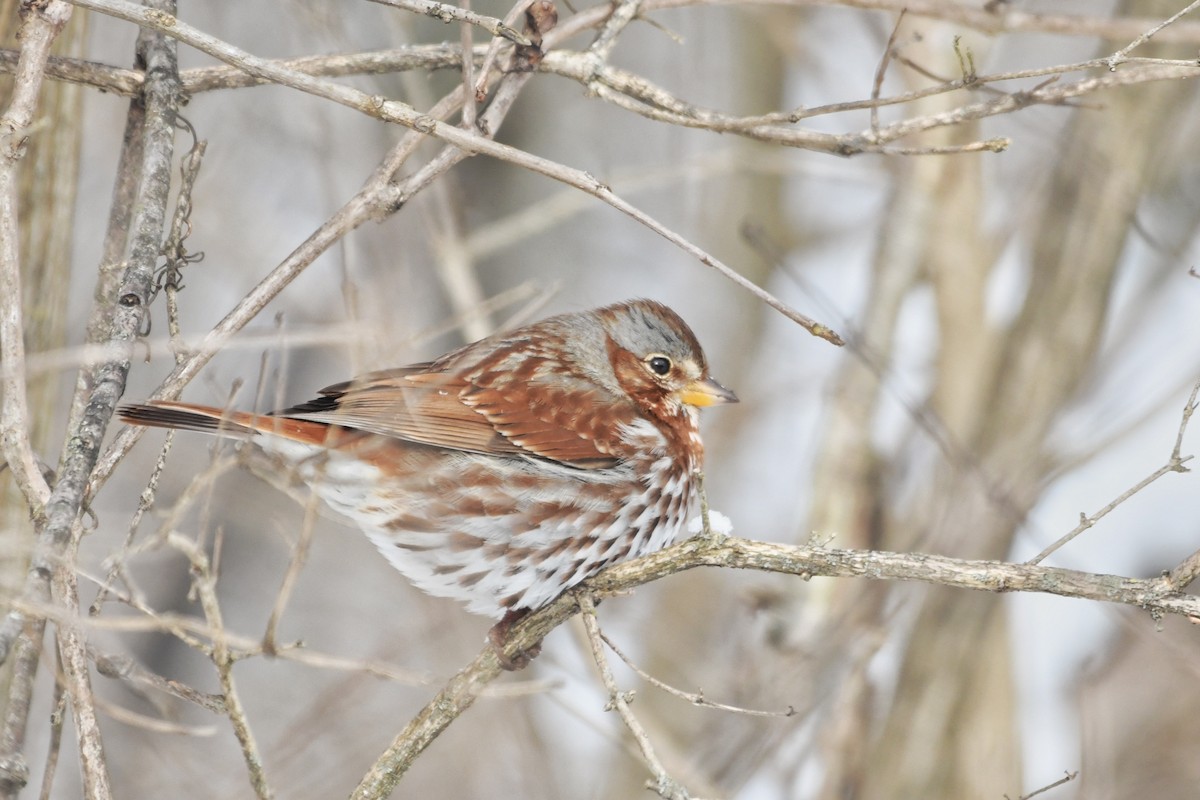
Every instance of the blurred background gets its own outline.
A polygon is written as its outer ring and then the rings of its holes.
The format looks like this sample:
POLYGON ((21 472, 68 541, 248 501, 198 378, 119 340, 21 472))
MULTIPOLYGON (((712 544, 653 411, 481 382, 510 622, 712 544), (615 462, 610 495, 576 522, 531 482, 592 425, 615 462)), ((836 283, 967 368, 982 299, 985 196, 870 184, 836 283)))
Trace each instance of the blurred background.
MULTIPOLYGON (((704 414, 709 499, 746 538, 991 559, 1027 560, 1168 460, 1191 385, 1200 377, 1200 281, 1194 276, 1200 203, 1199 116, 1193 81, 1144 82, 923 133, 898 145, 940 147, 1008 136, 1005 153, 834 156, 649 120, 605 102, 566 78, 538 73, 524 89, 496 139, 593 174, 617 193, 851 342, 840 350, 816 338, 631 219, 567 186, 484 156, 465 161, 390 216, 348 234, 270 304, 183 392, 188 401, 262 408, 307 400, 315 390, 364 370, 420 361, 506 325, 634 297, 657 298, 679 311, 700 337, 715 373, 743 402, 704 414)), ((1200 639, 1192 626, 1123 608, 1041 595, 995 595, 896 583, 796 578, 706 570, 674 576, 602 605, 600 624, 644 670, 714 701, 797 714, 763 718, 694 707, 616 669, 668 770, 697 796, 741 798, 1015 798, 1078 771, 1046 798, 1194 798, 1200 775, 1200 639)), ((697 105, 748 116, 869 98, 890 36, 895 50, 880 92, 888 97, 962 78, 965 52, 980 75, 1050 67, 1107 56, 1182 2, 940 2, 897 23, 900 5, 796 1, 657 6, 623 32, 610 61, 697 105), (1036 14, 1073 15, 1070 27, 1042 24, 1036 14)), ((260 655, 240 662, 233 672, 277 797, 344 797, 408 719, 481 648, 490 622, 412 589, 352 526, 321 518, 279 628, 279 639, 352 664, 387 663, 402 679, 260 655)), ((209 145, 193 196, 189 249, 205 256, 185 269, 180 301, 183 334, 196 340, 360 187, 403 131, 289 88, 266 86, 196 93, 182 112, 209 145)), ((624 798, 641 795, 648 774, 611 713, 576 622, 555 630, 531 668, 505 678, 420 757, 396 797, 624 798)), ((23 248, 35 446, 51 464, 60 445, 98 266, 129 100, 115 94, 48 81, 29 163, 23 248)), ((177 437, 137 542, 165 526, 220 550, 219 597, 229 631, 260 639, 305 525, 305 505, 236 466, 210 474, 234 449, 187 433, 177 437)), ((96 676, 113 791, 122 798, 254 797, 227 718, 96 676), (169 734, 119 715, 120 708, 183 726, 169 734)), ((285 58, 458 40, 459 28, 368 2, 253 0, 179 5, 182 20, 262 57, 285 58)), ((1045 563, 1124 576, 1155 577, 1200 547, 1200 491, 1194 474, 1166 474, 1045 563)), ((165 435, 147 434, 93 503, 96 525, 84 542, 79 570, 85 606, 122 546, 165 435)), ((164 632, 93 631, 97 647, 208 693, 220 690, 209 659, 164 632)), ((163 546, 129 559, 129 580, 159 612, 200 617, 185 558, 163 546)), ((131 65, 136 31, 130 24, 77 10, 57 49, 116 67, 131 65)), ((338 79, 425 110, 457 84, 455 69, 338 79)), ((881 122, 941 112, 1041 85, 1040 76, 930 96, 880 110, 881 122)), ((19 591, 30 539, 26 510, 3 474, 4 594, 19 591)), ((173 366, 161 303, 125 397, 145 398, 173 366)), ((53 660, 45 656, 26 746, 36 792, 49 737, 53 660)), ((1186 19, 1134 55, 1195 59, 1200 27, 1186 19)), ((864 131, 871 118, 862 110, 804 120, 802 127, 833 133, 864 131)), ((69 726, 51 796, 81 794, 69 726)), ((110 599, 100 620, 142 616, 110 599)), ((182 69, 215 63, 181 46, 182 69)), ((509 6, 478 0, 475 11, 503 17, 509 6)), ((595 34, 587 30, 561 46, 583 51, 595 34)), ((10 0, 3 17, 11 41, 17 17, 10 0)), ((426 144, 408 172, 440 149, 426 144)), ((1060 80, 1108 75, 1101 67, 1060 80)))

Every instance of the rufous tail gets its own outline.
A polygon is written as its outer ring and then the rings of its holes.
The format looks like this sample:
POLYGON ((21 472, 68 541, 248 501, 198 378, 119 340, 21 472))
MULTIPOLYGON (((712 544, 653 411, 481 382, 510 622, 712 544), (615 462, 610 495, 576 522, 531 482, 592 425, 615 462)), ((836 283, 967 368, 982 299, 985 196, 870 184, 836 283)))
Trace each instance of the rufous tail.
POLYGON ((263 415, 228 410, 216 407, 172 401, 150 401, 144 404, 123 405, 117 409, 119 419, 131 425, 193 431, 235 438, 249 438, 260 433, 276 435, 291 440, 314 444, 325 444, 331 427, 322 423, 279 416, 263 415))

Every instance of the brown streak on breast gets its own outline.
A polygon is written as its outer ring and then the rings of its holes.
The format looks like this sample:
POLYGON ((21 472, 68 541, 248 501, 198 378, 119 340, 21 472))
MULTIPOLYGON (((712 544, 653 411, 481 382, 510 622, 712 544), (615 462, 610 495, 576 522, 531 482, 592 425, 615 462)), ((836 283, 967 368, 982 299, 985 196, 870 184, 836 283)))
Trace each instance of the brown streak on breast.
POLYGON ((394 531, 403 531, 421 533, 430 533, 436 531, 438 527, 431 517, 425 516, 417 516, 402 513, 392 517, 382 524, 383 529, 394 531))
POLYGON ((464 552, 472 550, 481 549, 487 545, 486 541, 478 537, 460 532, 455 532, 450 534, 447 540, 447 544, 452 552, 464 552))

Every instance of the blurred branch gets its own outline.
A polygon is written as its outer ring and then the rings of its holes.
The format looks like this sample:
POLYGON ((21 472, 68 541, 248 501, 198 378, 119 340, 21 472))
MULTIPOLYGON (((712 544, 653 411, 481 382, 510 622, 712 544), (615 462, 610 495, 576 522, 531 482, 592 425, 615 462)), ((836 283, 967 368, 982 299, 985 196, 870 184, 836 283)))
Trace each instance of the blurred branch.
MULTIPOLYGON (((264 654, 261 639, 235 634, 226 629, 218 630, 203 620, 183 615, 159 612, 131 598, 125 597, 125 601, 133 608, 142 613, 144 617, 115 617, 75 620, 75 624, 91 629, 119 632, 154 632, 172 635, 189 647, 211 658, 213 640, 220 634, 238 661, 264 654)), ((429 685, 430 677, 382 661, 346 658, 308 649, 298 645, 287 645, 270 654, 274 658, 330 671, 357 673, 409 685, 429 685)), ((18 601, 15 608, 28 615, 38 615, 65 624, 73 618, 60 608, 46 604, 28 604, 18 601)), ((115 657, 96 652, 92 653, 102 674, 112 678, 114 669, 118 673, 115 677, 132 677, 121 674, 126 666, 115 657)), ((182 697, 206 708, 209 704, 198 697, 182 697)))
MULTIPOLYGON (((1099 37, 1110 40, 1130 40, 1159 24, 1160 20, 1152 18, 1126 17, 1109 18, 1096 16, 1030 13, 1015 9, 1009 3, 989 3, 980 7, 951 0, 760 0, 764 5, 785 6, 837 6, 888 11, 896 13, 903 11, 916 16, 964 25, 985 34, 1048 33, 1066 36, 1099 37)), ((1157 39, 1163 42, 1200 43, 1200 23, 1184 23, 1164 31, 1157 39)), ((652 0, 654 8, 689 5, 696 0, 652 0)), ((701 0, 706 4, 726 5, 739 0, 701 0)))
MULTIPOLYGON (((1165 577, 1141 579, 1006 562, 957 559, 934 555, 826 548, 818 545, 793 546, 729 537, 696 537, 640 559, 616 565, 588 580, 575 592, 571 592, 513 625, 502 650, 507 658, 536 646, 549 632, 580 611, 579 594, 589 593, 597 598, 624 595, 636 587, 670 575, 698 567, 718 567, 793 575, 806 580, 816 576, 910 581, 997 593, 1017 591, 1041 593, 1129 605, 1146 611, 1156 618, 1173 613, 1200 623, 1200 596, 1183 594, 1165 577)), ((410 722, 375 763, 351 796, 355 800, 377 800, 388 796, 420 753, 460 715, 470 708, 480 691, 503 672, 497 651, 489 646, 461 671, 410 722)))

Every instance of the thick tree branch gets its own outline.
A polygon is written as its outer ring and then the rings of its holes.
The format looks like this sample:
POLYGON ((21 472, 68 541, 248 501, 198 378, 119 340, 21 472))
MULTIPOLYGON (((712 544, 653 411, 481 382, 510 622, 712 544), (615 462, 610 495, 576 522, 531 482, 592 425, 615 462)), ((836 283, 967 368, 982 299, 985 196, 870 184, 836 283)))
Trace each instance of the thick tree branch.
MULTIPOLYGON (((30 444, 25 360, 18 217, 18 175, 33 121, 50 47, 71 16, 71 6, 53 1, 43 7, 22 4, 21 49, 9 106, 0 120, 0 452, 24 497, 31 515, 40 522, 52 494, 30 444)), ((44 620, 27 620, 15 612, 8 614, 0 631, 0 661, 16 650, 0 736, 0 791, 6 797, 15 797, 29 778, 23 751, 31 699, 44 633, 44 620)), ((28 598, 45 599, 49 597, 48 573, 35 569, 28 574, 23 591, 28 598)))
POLYGON ((18 227, 18 173, 32 125, 51 45, 71 16, 71 6, 53 1, 45 7, 23 6, 24 19, 20 35, 22 47, 14 69, 13 89, 10 103, 0 120, 0 404, 0 450, 31 510, 39 516, 51 493, 32 451, 28 435, 30 428, 26 395, 24 337, 18 227))
MULTIPOLYGON (((776 544, 732 537, 696 537, 643 558, 611 567, 588 581, 578 591, 601 597, 620 595, 659 578, 698 567, 721 567, 793 575, 806 580, 816 576, 910 581, 990 592, 1032 592, 1130 605, 1145 610, 1155 618, 1174 613, 1200 624, 1200 596, 1179 593, 1168 577, 1142 579, 996 561, 965 560, 933 555, 776 544)), ((450 724, 471 706, 483 688, 502 673, 497 653, 489 646, 458 674, 411 721, 376 762, 353 793, 353 800, 377 800, 388 796, 420 753, 450 724)), ((507 656, 528 650, 581 609, 574 593, 569 593, 514 625, 503 650, 507 656)))
MULTIPOLYGON (((130 349, 138 334, 159 253, 169 189, 175 118, 179 98, 174 43, 156 32, 143 30, 138 40, 138 53, 148 77, 144 89, 145 122, 138 199, 132 219, 130 256, 111 297, 105 295, 94 309, 92 328, 102 332, 108 355, 88 370, 88 379, 79 381, 75 406, 80 411, 73 416, 60 460, 58 478, 46 504, 43 524, 39 526, 38 543, 24 591, 25 601, 42 602, 48 594, 71 615, 79 613, 74 566, 79 520, 89 479, 98 457, 104 432, 123 390, 130 363, 130 349)), ((78 741, 85 797, 97 800, 111 796, 103 745, 90 684, 89 663, 83 633, 70 622, 58 626, 58 643, 78 741)), ((54 1, 47 9, 69 14, 70 8, 54 1)), ((40 625, 30 625, 24 635, 40 637, 40 625)), ((164 6, 173 11, 173 2, 164 6)))

